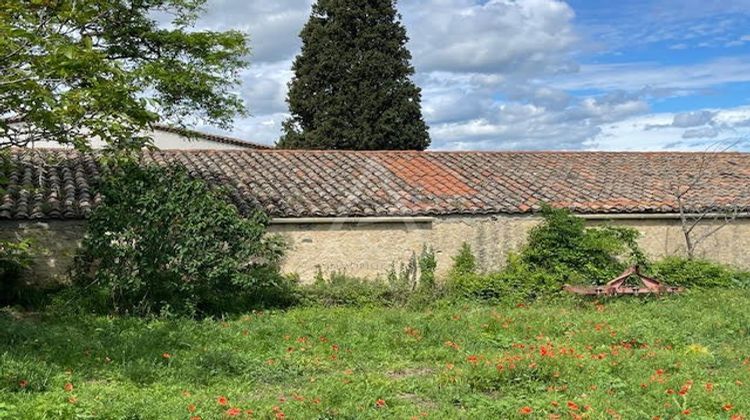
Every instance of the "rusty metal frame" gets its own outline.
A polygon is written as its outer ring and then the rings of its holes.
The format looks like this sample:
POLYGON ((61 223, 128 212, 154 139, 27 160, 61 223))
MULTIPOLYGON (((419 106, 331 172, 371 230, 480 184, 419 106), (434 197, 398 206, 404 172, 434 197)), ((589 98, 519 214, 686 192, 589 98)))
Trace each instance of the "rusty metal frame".
POLYGON ((617 277, 604 285, 596 286, 577 286, 565 285, 563 290, 580 295, 599 296, 638 295, 652 294, 673 293, 681 293, 685 288, 665 285, 653 278, 647 276, 641 273, 638 265, 633 265, 627 269, 617 277), (625 283, 627 279, 634 275, 641 281, 641 286, 630 286, 625 283))

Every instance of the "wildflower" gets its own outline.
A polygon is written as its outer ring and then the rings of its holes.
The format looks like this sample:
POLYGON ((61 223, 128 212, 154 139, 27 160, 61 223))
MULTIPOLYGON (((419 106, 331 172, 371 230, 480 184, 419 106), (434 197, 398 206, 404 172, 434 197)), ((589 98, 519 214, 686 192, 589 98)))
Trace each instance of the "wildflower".
POLYGON ((166 352, 162 354, 162 357, 165 359, 169 359, 173 356, 169 353, 166 352))
POLYGON ((195 412, 196 408, 195 404, 189 404, 187 407, 188 412, 192 413, 195 412))
POLYGON ((203 419, 199 416, 194 416, 190 417, 190 420, 201 420, 203 419))
POLYGON ((713 383, 706 383, 705 386, 706 391, 708 392, 712 392, 714 388, 714 387, 713 383))
POLYGON ((375 404, 376 404, 376 407, 381 408, 386 406, 386 401, 382 399, 378 399, 375 404))
POLYGON ((553 357, 553 355, 551 347, 543 346, 541 346, 540 349, 540 355, 543 357, 553 357))
POLYGON ((228 416, 233 417, 241 414, 242 412, 242 410, 240 408, 234 407, 229 409, 224 413, 228 416))
POLYGON ((478 361, 478 357, 475 355, 471 355, 467 357, 467 361, 472 364, 475 365, 476 365, 478 361))
POLYGON ((217 399, 217 403, 222 406, 224 406, 228 405, 229 402, 227 397, 223 396, 219 396, 217 399))
POLYGON ((456 343, 452 341, 447 341, 444 343, 446 347, 454 348, 452 349, 457 350, 461 349, 460 348, 460 346, 456 343))
POLYGON ((64 390, 67 392, 72 392, 74 388, 74 385, 71 383, 66 383, 64 386, 64 390))
POLYGON ((282 420, 286 418, 285 413, 281 411, 277 411, 275 415, 275 416, 277 420, 282 420))
POLYGON ((691 410, 690 409, 686 409, 682 411, 682 414, 686 416, 690 415, 691 414, 691 410))
POLYGON ((20 380, 19 383, 18 382, 20 388, 27 388, 29 384, 29 382, 25 380, 20 380))
POLYGON ((567 402, 567 406, 570 410, 574 411, 578 411, 579 410, 579 406, 575 403, 571 401, 569 401, 567 402))
POLYGON ((76 404, 78 401, 76 397, 74 396, 72 396, 68 398, 68 402, 71 404, 76 404))
POLYGON ((745 420, 745 417, 741 415, 737 414, 730 416, 730 420, 745 420))
POLYGON ((559 405, 560 404, 556 401, 552 401, 550 404, 555 407, 558 407, 559 405))
POLYGON ((728 403, 721 407, 725 411, 730 411, 734 408, 732 404, 731 404, 728 403))
POLYGON ((520 414, 525 415, 531 414, 533 411, 533 409, 532 408, 528 406, 523 406, 519 411, 520 414))

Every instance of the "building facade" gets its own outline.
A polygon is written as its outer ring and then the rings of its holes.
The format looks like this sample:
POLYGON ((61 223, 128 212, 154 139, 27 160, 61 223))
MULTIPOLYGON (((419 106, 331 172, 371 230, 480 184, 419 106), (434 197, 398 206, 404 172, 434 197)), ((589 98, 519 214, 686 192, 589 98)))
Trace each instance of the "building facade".
MULTIPOLYGON (((529 230, 540 221, 537 212, 543 203, 570 209, 592 224, 610 223, 633 227, 641 232, 640 245, 653 258, 686 253, 681 217, 704 216, 695 231, 697 235, 722 226, 696 249, 699 256, 750 270, 750 219, 746 218, 750 202, 750 155, 738 153, 706 154, 682 153, 588 153, 354 152, 269 150, 181 151, 143 152, 142 161, 150 164, 182 163, 196 176, 232 189, 231 199, 242 213, 259 206, 272 217, 269 233, 284 236, 289 247, 282 267, 285 272, 298 274, 304 283, 312 281, 317 273, 343 272, 357 277, 382 277, 428 245, 436 252, 438 278, 445 275, 463 242, 470 244, 483 270, 501 269, 509 253, 523 245, 529 230), (732 214, 732 223, 724 224, 724 214, 732 214)), ((95 187, 100 172, 95 157, 66 150, 15 150, 12 171, 5 176, 10 180, 0 204, 0 236, 6 239, 34 236, 43 249, 34 266, 30 281, 62 281, 85 229, 85 219, 101 199, 95 187)))

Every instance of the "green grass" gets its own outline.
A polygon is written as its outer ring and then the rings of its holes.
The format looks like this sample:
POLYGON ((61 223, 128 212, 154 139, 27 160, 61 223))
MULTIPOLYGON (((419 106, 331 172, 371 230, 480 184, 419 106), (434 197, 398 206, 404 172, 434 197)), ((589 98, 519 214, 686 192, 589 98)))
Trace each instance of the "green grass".
POLYGON ((326 418, 520 418, 523 406, 533 410, 529 418, 548 418, 550 414, 582 415, 586 418, 676 418, 689 409, 691 418, 725 418, 750 412, 750 295, 740 291, 714 291, 660 299, 623 298, 601 302, 572 300, 519 307, 488 306, 475 303, 438 305, 422 310, 374 307, 362 308, 300 308, 282 312, 255 313, 226 321, 154 320, 98 317, 62 318, 49 315, 17 317, 0 314, 0 418, 190 418, 225 418, 230 407, 253 411, 253 418, 275 418, 278 412, 291 419, 326 418), (220 405, 217 398, 226 397, 228 405, 220 405))

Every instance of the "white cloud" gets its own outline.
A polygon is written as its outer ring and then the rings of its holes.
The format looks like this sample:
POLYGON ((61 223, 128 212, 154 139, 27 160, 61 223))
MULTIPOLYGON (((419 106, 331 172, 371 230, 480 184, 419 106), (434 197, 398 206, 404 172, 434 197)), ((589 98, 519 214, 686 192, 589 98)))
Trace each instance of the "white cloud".
POLYGON ((750 145, 750 125, 746 125, 750 118, 750 106, 745 106, 721 110, 713 109, 700 111, 713 114, 711 125, 695 128, 686 128, 673 125, 676 115, 672 113, 663 113, 635 116, 609 124, 603 125, 601 133, 587 146, 590 150, 687 150, 700 151, 710 149, 715 149, 717 145, 725 145, 733 148, 746 150, 750 145))
POLYGON ((715 127, 702 127, 698 128, 694 128, 686 130, 682 135, 682 139, 703 138, 715 138, 719 136, 719 130, 715 127))
POLYGON ((703 89, 726 83, 750 81, 750 60, 744 56, 738 57, 727 57, 690 65, 665 65, 655 62, 650 62, 582 65, 579 73, 572 76, 566 76, 552 82, 553 86, 563 89, 631 90, 638 90, 647 87, 658 87, 664 89, 703 89))
POLYGON ((575 69, 575 64, 568 56, 571 47, 577 40, 571 23, 575 13, 566 3, 555 0, 528 0, 519 2, 503 0, 491 0, 483 4, 468 0, 443 0, 432 2, 428 5, 420 1, 411 0, 402 3, 403 13, 410 30, 411 41, 409 45, 412 49, 417 69, 423 71, 487 72, 509 74, 519 73, 525 77, 542 73, 555 73, 575 69))
MULTIPOLYGON (((699 93, 725 83, 750 81, 750 57, 726 57, 689 65, 665 65, 655 62, 577 65, 575 55, 640 43, 667 41, 672 49, 692 48, 701 43, 724 45, 734 39, 726 37, 726 30, 737 23, 732 17, 702 21, 700 15, 717 15, 721 10, 698 0, 687 0, 702 12, 693 12, 676 0, 656 0, 656 5, 645 14, 632 3, 602 3, 603 7, 622 7, 625 22, 602 26, 577 21, 572 7, 560 0, 429 0, 402 0, 398 3, 410 40, 409 45, 417 72, 414 79, 423 91, 423 113, 430 126, 434 149, 578 149, 582 148, 627 149, 658 149, 667 146, 686 148, 750 131, 750 113, 747 109, 698 111, 680 114, 649 114, 648 100, 655 97, 671 97, 699 93), (595 36, 598 46, 582 38, 582 33, 595 36), (594 96, 573 96, 580 91, 602 92, 594 96)), ((247 30, 253 50, 250 67, 243 76, 242 96, 248 103, 252 117, 237 120, 233 135, 269 144, 278 140, 282 121, 287 117, 286 86, 291 77, 291 63, 300 46, 298 35, 309 15, 312 0, 282 0, 271 2, 236 0, 208 0, 206 17, 201 21, 202 28, 247 30)))
POLYGON ((704 125, 710 123, 716 115, 716 112, 705 110, 700 111, 688 112, 675 114, 672 122, 672 126, 677 127, 692 127, 704 125))

